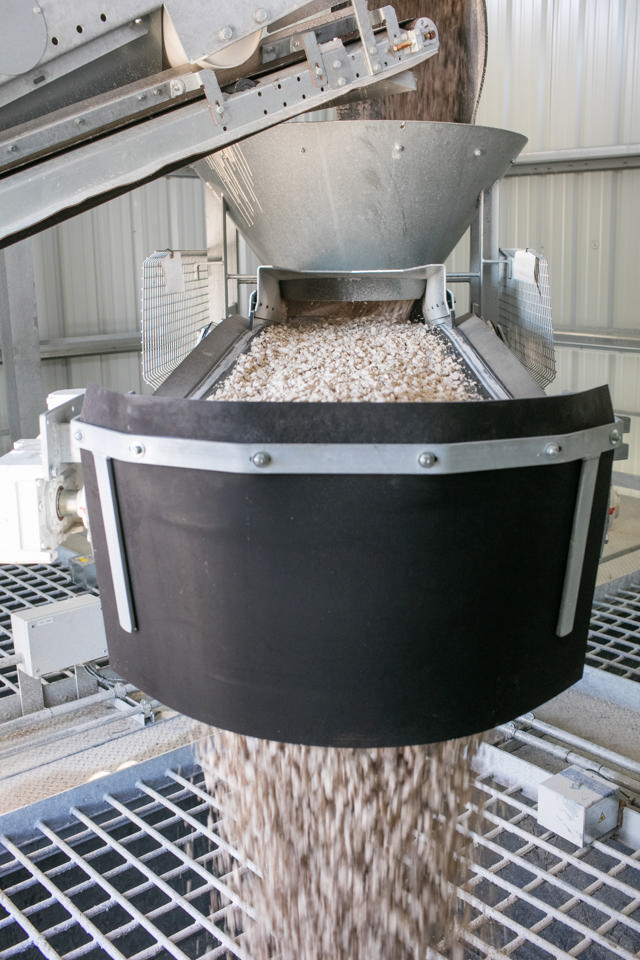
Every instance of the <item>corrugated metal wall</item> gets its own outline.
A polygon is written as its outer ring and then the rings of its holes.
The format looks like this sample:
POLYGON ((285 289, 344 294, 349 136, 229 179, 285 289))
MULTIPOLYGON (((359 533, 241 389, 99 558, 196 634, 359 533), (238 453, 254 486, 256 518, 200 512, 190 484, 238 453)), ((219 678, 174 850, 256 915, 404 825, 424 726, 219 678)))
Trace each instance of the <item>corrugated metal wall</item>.
MULTIPOLYGON (((140 329, 141 274, 143 260, 157 249, 202 249, 206 248, 203 188, 199 179, 173 177, 159 180, 44 232, 32 239, 41 339, 112 333, 138 333, 140 329)), ((138 354, 118 354, 112 356, 75 358, 64 361, 47 361, 43 366, 47 390, 63 386, 81 386, 93 379, 123 390, 143 390, 138 354)))
MULTIPOLYGON (((198 178, 171 177, 159 180, 38 234, 31 241, 33 256, 39 329, 41 340, 120 333, 138 335, 140 331, 141 273, 143 260, 157 249, 206 249, 204 187, 198 178)), ((47 360, 41 364, 44 393, 67 387, 82 387, 91 382, 100 382, 122 391, 146 391, 141 377, 139 352, 47 360)), ((7 426, 4 383, 0 383, 0 429, 7 426)), ((9 438, 1 437, 2 452, 10 447, 9 438)))
MULTIPOLYGON (((492 126, 502 126, 524 133, 530 140, 523 154, 640 143, 640 4, 632 0, 488 0, 489 30, 489 62, 478 122, 492 126)), ((506 247, 529 246, 546 254, 550 265, 554 326, 561 330, 604 331, 638 330, 637 260, 640 211, 640 169, 614 170, 507 178, 501 186, 500 243, 506 247)), ((608 381, 616 409, 634 414, 632 448, 629 461, 615 465, 620 470, 640 475, 640 354, 557 347, 558 377, 547 392, 576 391, 608 381)))

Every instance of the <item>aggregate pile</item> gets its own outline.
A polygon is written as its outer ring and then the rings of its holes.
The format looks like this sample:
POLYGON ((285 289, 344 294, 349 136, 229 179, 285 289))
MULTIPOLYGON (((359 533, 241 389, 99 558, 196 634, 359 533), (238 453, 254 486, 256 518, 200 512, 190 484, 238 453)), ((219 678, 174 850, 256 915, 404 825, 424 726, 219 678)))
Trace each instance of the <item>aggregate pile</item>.
POLYGON ((251 349, 240 357, 229 374, 214 391, 210 399, 227 401, 388 402, 464 401, 481 398, 478 388, 442 335, 421 323, 412 323, 401 317, 367 316, 344 319, 334 318, 295 319, 286 323, 269 325, 252 341, 251 349))

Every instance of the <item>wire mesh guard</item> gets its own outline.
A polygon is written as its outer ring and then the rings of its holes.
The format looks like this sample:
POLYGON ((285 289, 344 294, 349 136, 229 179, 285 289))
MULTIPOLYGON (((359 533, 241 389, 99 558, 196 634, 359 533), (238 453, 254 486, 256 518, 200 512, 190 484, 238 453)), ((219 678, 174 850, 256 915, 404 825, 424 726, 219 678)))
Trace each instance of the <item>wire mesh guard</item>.
MULTIPOLYGON (((59 562, 54 564, 14 565, 0 565, 0 720, 2 719, 4 702, 19 694, 18 667, 14 653, 13 638, 11 630, 11 615, 17 611, 59 600, 64 600, 87 592, 87 587, 74 582, 59 562)), ((71 671, 67 671, 66 675, 71 676, 71 671)))
POLYGON ((636 572, 625 587, 616 589, 613 594, 595 600, 593 605, 586 661, 588 665, 622 677, 640 682, 640 572, 636 572))
POLYGON ((535 381, 543 388, 555 379, 556 373, 551 308, 548 262, 543 256, 523 251, 503 250, 506 260, 498 287, 498 316, 496 325, 506 344, 531 374, 535 381), (533 280, 519 279, 514 269, 516 254, 530 254, 532 265, 533 280))
POLYGON ((156 390, 169 374, 196 346, 209 324, 207 254, 198 252, 163 251, 155 253, 144 261, 142 291, 142 370, 144 381, 156 390))
MULTIPOLYGON (((2 958, 114 958, 248 958, 236 927, 253 923, 251 907, 234 896, 229 875, 222 872, 223 843, 218 833, 219 815, 205 791, 199 768, 183 772, 169 767, 160 782, 137 781, 134 795, 109 792, 95 809, 73 806, 63 827, 38 820, 30 837, 17 843, 0 835, 0 939, 2 958)), ((579 850, 538 825, 532 803, 517 791, 506 791, 486 778, 477 781, 476 802, 483 808, 481 829, 474 836, 477 848, 472 879, 459 892, 460 907, 470 910, 464 957, 533 960, 574 956, 588 960, 631 959, 640 956, 640 852, 610 837, 579 850)), ((460 814, 459 829, 463 829, 468 812, 460 814)), ((429 956, 441 957, 436 948, 429 956)))

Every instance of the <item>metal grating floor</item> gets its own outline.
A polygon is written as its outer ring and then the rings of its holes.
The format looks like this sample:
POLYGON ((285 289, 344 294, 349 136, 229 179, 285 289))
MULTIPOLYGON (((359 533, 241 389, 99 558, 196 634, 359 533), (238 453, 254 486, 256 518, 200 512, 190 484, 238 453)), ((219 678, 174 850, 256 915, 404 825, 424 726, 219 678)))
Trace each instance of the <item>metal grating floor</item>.
POLYGON ((614 836, 579 849, 538 825, 533 802, 517 790, 504 790, 485 777, 477 783, 486 800, 481 831, 474 835, 479 850, 473 878, 459 894, 471 910, 468 957, 509 957, 521 960, 546 960, 550 958, 580 957, 584 960, 631 960, 640 956, 640 850, 627 846, 614 836))
POLYGON ((609 595, 595 599, 593 605, 586 663, 590 666, 607 671, 615 675, 640 682, 640 571, 637 571, 624 588, 617 588, 609 595))
MULTIPOLYGON (((241 936, 233 934, 238 920, 250 923, 251 909, 236 898, 222 870, 222 853, 234 854, 215 832, 220 817, 203 788, 202 774, 191 764, 192 749, 176 751, 158 780, 155 761, 138 766, 134 787, 110 791, 111 782, 117 788, 119 774, 102 780, 98 803, 82 803, 82 788, 61 796, 64 819, 56 826, 56 812, 39 819, 18 842, 0 835, 0 941, 2 958, 19 957, 31 960, 41 956, 64 960, 109 958, 135 960, 158 958, 242 957, 241 936)), ((19 818, 8 816, 0 822, 1 829, 23 831, 19 818)))
POLYGON ((56 600, 62 600, 88 592, 86 587, 74 582, 60 563, 51 564, 16 565, 0 565, 0 707, 3 699, 19 694, 18 677, 11 630, 11 614, 18 610, 36 606, 56 600))
MULTIPOLYGON (((252 909, 234 896, 229 876, 222 873, 223 844, 218 835, 219 815, 204 790, 198 767, 183 769, 187 755, 183 749, 167 756, 163 773, 138 771, 134 785, 118 790, 116 782, 102 784, 102 797, 90 803, 76 791, 67 797, 66 820, 56 824, 56 811, 41 816, 18 841, 9 837, 22 826, 9 816, 0 825, 0 931, 1 957, 32 960, 43 955, 54 960, 177 958, 246 958, 236 926, 252 923, 252 909)), ((640 954, 640 852, 611 837, 579 850, 537 825, 533 803, 517 790, 504 790, 486 777, 477 781, 477 802, 484 801, 481 830, 474 835, 479 849, 472 879, 459 893, 461 905, 469 906, 471 918, 465 952, 467 960, 511 958, 518 960, 576 957, 586 960, 636 960, 640 954)))

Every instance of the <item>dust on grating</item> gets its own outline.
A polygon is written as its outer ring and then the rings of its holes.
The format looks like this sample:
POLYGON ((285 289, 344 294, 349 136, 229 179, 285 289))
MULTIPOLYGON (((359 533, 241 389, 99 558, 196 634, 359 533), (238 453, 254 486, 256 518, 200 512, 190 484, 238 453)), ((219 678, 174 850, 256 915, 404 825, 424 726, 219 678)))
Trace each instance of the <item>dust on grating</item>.
POLYGON ((296 319, 280 324, 269 324, 252 342, 250 350, 239 358, 226 378, 218 384, 210 399, 224 401, 391 402, 462 401, 482 399, 477 384, 441 334, 421 323, 410 323, 406 318, 377 316, 371 317, 296 319))
POLYGON ((470 840, 457 830, 457 818, 471 798, 470 766, 481 738, 470 737, 430 745, 372 749, 325 748, 260 740, 216 729, 200 744, 200 756, 207 786, 222 810, 224 840, 259 867, 262 877, 227 863, 232 875, 225 879, 254 910, 257 919, 242 932, 243 952, 253 960, 326 960, 424 960, 428 946, 460 960, 465 917, 458 911, 456 887, 465 881, 470 840))

